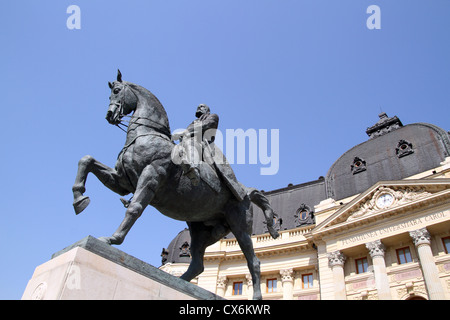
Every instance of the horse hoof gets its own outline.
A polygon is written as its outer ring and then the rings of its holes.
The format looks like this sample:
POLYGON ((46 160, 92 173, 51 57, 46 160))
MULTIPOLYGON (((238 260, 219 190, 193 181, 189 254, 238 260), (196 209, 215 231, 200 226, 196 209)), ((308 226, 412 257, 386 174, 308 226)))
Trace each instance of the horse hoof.
POLYGON ((88 196, 83 196, 78 199, 79 200, 74 201, 73 205, 76 215, 77 215, 83 211, 90 203, 90 200, 88 196))
POLYGON ((120 245, 123 241, 123 239, 118 238, 114 236, 110 236, 112 237, 101 237, 97 239, 109 245, 120 245))
POLYGON ((97 239, 109 245, 111 245, 111 237, 100 237, 97 239))

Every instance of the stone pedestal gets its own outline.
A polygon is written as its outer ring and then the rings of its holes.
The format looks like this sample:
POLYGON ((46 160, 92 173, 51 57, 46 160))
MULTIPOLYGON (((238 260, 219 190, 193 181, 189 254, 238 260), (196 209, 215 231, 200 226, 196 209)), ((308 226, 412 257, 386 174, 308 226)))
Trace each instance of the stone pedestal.
POLYGON ((69 300, 76 300, 83 299, 88 300, 99 299, 103 300, 146 299, 152 300, 156 299, 173 300, 208 300, 223 299, 216 295, 195 285, 173 276, 159 269, 102 242, 93 237, 89 236, 72 245, 54 254, 51 260, 37 267, 23 294, 22 299, 69 300))

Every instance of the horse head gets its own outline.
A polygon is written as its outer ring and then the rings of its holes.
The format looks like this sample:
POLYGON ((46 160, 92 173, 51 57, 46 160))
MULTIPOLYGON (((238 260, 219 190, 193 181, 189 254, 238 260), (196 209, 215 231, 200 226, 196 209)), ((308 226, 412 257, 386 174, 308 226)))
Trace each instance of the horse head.
POLYGON ((108 81, 109 88, 111 89, 110 102, 108 110, 106 116, 106 120, 111 124, 115 125, 119 124, 124 116, 129 114, 135 110, 137 106, 138 99, 136 95, 129 86, 127 82, 122 81, 122 75, 119 69, 118 71, 117 80, 112 83, 108 81))

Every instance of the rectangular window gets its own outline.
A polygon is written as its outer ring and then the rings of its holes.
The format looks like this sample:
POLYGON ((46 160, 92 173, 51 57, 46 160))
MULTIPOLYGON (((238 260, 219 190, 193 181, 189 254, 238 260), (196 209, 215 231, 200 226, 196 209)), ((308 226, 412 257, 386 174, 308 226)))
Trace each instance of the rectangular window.
POLYGON ((450 237, 447 237, 442 239, 444 247, 446 254, 449 254, 450 252, 450 237))
POLYGON ((277 292, 277 279, 268 279, 267 282, 267 293, 270 293, 277 292))
POLYGON ((313 275, 312 273, 310 274, 303 274, 302 277, 302 288, 305 289, 312 288, 313 286, 313 275))
POLYGON ((356 266, 357 275, 358 274, 359 274, 367 272, 368 266, 368 261, 366 257, 358 259, 355 260, 356 266))
POLYGON ((233 295, 242 295, 243 283, 244 282, 234 282, 233 285, 233 295))
POLYGON ((398 261, 399 264, 403 264, 408 263, 412 261, 411 254, 408 246, 404 248, 401 248, 396 250, 398 261))

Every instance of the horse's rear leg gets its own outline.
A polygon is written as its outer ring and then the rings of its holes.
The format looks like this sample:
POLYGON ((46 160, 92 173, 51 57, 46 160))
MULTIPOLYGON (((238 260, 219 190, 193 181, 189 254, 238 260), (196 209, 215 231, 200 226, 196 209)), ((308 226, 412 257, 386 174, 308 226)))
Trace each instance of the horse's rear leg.
POLYGON ((258 300, 262 299, 260 284, 260 261, 256 256, 254 250, 252 240, 250 236, 251 231, 252 217, 251 207, 246 209, 245 200, 237 204, 229 207, 226 213, 226 219, 242 250, 246 258, 248 267, 253 280, 253 299, 258 300))
POLYGON ((83 195, 86 190, 85 187, 87 177, 89 172, 91 172, 107 187, 116 193, 123 195, 129 194, 131 191, 131 187, 127 185, 127 181, 118 175, 117 171, 107 166, 96 160, 91 156, 88 155, 79 160, 77 175, 72 189, 74 198, 74 202, 73 204, 76 214, 80 213, 87 207, 90 202, 89 197, 83 195))
POLYGON ((210 226, 205 225, 203 222, 188 222, 189 230, 191 238, 190 249, 191 259, 192 259, 188 269, 180 278, 189 281, 190 281, 203 272, 204 268, 203 260, 205 251, 208 246, 215 243, 229 233, 230 231, 225 225, 219 222, 217 224, 210 226))

